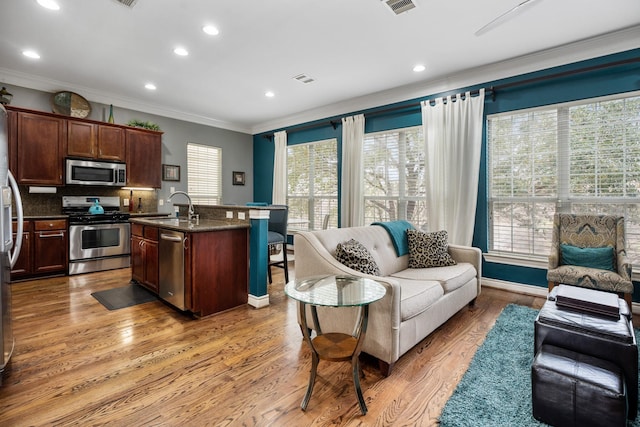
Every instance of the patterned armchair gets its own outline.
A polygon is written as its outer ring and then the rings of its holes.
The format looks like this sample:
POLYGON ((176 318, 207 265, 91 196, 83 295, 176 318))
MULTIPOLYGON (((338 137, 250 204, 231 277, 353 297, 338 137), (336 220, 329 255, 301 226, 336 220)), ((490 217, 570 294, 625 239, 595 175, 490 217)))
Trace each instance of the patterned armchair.
POLYGON ((551 252, 549 259, 547 278, 550 290, 557 284, 566 284, 622 294, 631 309, 633 286, 631 279, 631 265, 626 256, 624 230, 624 218, 606 215, 581 215, 556 213, 554 217, 551 252), (608 270, 584 266, 566 265, 562 258, 561 245, 569 245, 580 248, 598 248, 609 247, 613 248, 612 270, 608 270))

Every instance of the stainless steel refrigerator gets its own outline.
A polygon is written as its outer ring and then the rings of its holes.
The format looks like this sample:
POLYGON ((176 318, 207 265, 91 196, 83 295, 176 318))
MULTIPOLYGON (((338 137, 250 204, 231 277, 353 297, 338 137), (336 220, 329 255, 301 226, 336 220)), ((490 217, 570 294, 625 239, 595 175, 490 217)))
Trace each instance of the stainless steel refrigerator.
POLYGON ((12 326, 10 272, 18 257, 21 248, 23 231, 23 214, 20 193, 16 182, 9 170, 7 115, 5 108, 0 104, 0 308, 1 312, 0 343, 0 386, 2 382, 3 375, 14 349, 14 340, 12 326), (16 210, 17 230, 15 242, 12 233, 12 205, 16 210))

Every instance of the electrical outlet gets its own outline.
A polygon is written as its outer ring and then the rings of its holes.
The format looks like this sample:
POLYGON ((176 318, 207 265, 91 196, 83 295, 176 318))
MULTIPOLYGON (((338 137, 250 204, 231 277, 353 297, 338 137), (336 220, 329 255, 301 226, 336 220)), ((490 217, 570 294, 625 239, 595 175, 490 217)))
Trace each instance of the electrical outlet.
POLYGON ((170 187, 170 193, 174 193, 175 191, 175 187, 171 186, 173 187, 170 187))
POLYGON ((228 219, 232 219, 233 217, 233 212, 231 211, 227 211, 226 214, 226 218, 228 219))
POLYGON ((245 213, 243 212, 238 212, 238 219, 243 220, 245 219, 245 213))
POLYGON ((163 206, 164 205, 164 201, 163 199, 159 199, 159 206, 163 206))
POLYGON ((129 204, 129 200, 128 198, 124 198, 123 200, 123 204, 124 206, 128 206, 129 204))

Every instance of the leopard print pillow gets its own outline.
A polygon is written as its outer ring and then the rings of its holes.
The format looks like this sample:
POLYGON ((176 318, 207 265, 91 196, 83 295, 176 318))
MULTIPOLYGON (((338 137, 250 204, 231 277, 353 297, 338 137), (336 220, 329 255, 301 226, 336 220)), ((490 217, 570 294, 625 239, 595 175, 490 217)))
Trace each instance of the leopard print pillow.
POLYGON ((348 267, 363 273, 379 276, 380 272, 379 267, 366 247, 361 243, 354 239, 348 240, 350 241, 339 243, 336 248, 336 252, 335 256, 337 260, 348 267))
POLYGON ((448 238, 447 231, 443 230, 435 232, 427 233, 416 230, 406 230, 409 250, 409 268, 423 268, 447 266, 455 265, 456 261, 448 254, 448 238))

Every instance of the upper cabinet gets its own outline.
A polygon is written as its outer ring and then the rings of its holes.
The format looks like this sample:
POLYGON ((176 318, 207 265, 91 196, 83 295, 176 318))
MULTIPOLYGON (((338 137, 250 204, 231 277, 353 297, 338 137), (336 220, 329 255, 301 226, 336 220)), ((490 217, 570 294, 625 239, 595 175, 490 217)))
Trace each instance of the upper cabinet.
POLYGON ((124 162, 126 161, 125 138, 125 129, 106 125, 98 125, 97 140, 97 157, 100 159, 120 161, 124 162))
POLYGON ((126 152, 127 174, 127 185, 131 187, 142 187, 161 188, 161 151, 162 147, 161 138, 161 133, 150 131, 134 129, 126 129, 126 152))
POLYGON ((125 162, 125 131, 123 128, 98 124, 76 120, 67 120, 67 155, 71 157, 80 157, 94 159, 100 159, 125 162))
POLYGON ((66 121, 62 118, 29 113, 19 112, 16 121, 17 127, 15 137, 15 142, 17 146, 17 160, 16 165, 17 171, 13 171, 18 183, 26 185, 49 185, 58 186, 63 184, 63 170, 64 154, 66 150, 66 138, 67 132, 66 121))
POLYGON ((72 118, 50 113, 39 112, 11 106, 6 106, 9 113, 8 125, 10 168, 19 183, 25 185, 44 185, 59 186, 64 185, 64 163, 66 157, 70 157, 127 162, 128 186, 161 188, 161 172, 162 132, 152 131, 82 119, 72 118))

